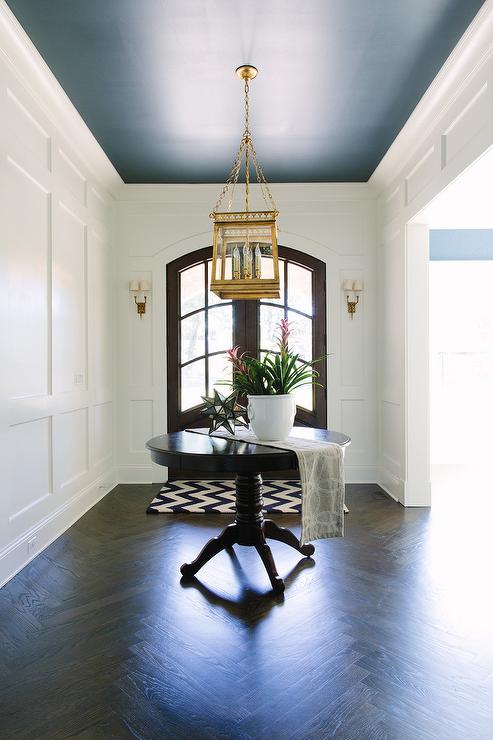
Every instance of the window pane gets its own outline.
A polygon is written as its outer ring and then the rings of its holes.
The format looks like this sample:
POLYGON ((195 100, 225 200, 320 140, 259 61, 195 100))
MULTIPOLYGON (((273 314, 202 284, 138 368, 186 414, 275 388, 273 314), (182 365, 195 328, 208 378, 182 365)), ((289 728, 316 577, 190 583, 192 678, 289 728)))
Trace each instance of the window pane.
POLYGON ((208 313, 208 349, 209 353, 217 352, 222 350, 226 350, 232 347, 233 341, 233 313, 232 304, 211 308, 208 313))
POLYGON ((232 371, 231 364, 228 362, 225 354, 211 356, 208 361, 209 363, 209 394, 212 394, 214 387, 223 395, 227 395, 231 392, 231 388, 227 386, 218 383, 219 380, 231 380, 232 376, 232 371))
POLYGON ((200 396, 205 395, 205 360, 202 359, 185 366, 181 370, 181 412, 198 405, 204 404, 200 396))
POLYGON ((205 310, 181 320, 181 364, 205 354, 205 310))
POLYGON ((278 324, 284 316, 284 309, 273 306, 260 304, 260 348, 267 350, 277 350, 277 346, 275 337, 279 334, 278 324))
POLYGON ((181 316, 205 306, 205 290, 204 286, 205 274, 205 268, 204 263, 200 263, 180 273, 181 316))
POLYGON ((291 350, 300 355, 301 359, 308 360, 312 360, 312 320, 288 310, 288 320, 290 323, 291 336, 290 334, 289 345, 291 350))
POLYGON ((301 386, 294 391, 297 405, 302 407, 310 411, 313 411, 313 386, 309 385, 301 386))
POLYGON ((295 308, 312 316, 312 271, 292 263, 288 263, 288 304, 289 308, 295 308))

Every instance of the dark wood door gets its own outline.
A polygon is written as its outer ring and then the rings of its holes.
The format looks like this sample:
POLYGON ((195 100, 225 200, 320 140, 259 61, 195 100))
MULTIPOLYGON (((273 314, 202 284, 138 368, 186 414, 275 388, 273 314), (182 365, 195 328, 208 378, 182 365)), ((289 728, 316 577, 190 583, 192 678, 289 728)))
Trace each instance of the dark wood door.
MULTIPOLYGON (((212 393, 214 387, 225 393, 227 388, 216 385, 219 379, 226 378, 230 370, 225 357, 226 349, 238 345, 249 354, 258 356, 275 348, 274 336, 279 319, 286 317, 293 327, 292 346, 305 360, 326 355, 325 266, 323 262, 292 249, 279 246, 281 290, 280 299, 267 301, 222 301, 209 291, 212 248, 208 247, 189 254, 169 263, 167 270, 167 409, 168 431, 172 432, 207 425, 201 413, 201 395, 212 393)), ((323 387, 304 387, 298 392, 295 424, 323 428, 327 427, 326 364, 324 359, 317 366, 323 387)), ((188 470, 187 477, 205 477, 188 470)), ((169 470, 170 479, 177 477, 177 471, 169 470)), ((184 477, 186 471, 180 471, 180 478, 184 477)))

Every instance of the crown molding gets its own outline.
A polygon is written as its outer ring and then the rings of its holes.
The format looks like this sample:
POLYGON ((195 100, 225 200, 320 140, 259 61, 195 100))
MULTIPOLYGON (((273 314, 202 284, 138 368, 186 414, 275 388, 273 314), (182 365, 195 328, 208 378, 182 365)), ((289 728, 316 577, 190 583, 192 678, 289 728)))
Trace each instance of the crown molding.
POLYGON ((96 181, 110 192, 122 185, 122 179, 114 167, 36 48, 4 0, 0 0, 0 54, 17 78, 28 91, 61 136, 66 139, 65 131, 70 131, 69 142, 79 158, 96 181))
POLYGON ((379 193, 393 183, 400 171, 406 167, 415 153, 419 149, 473 77, 484 65, 493 52, 493 0, 487 0, 466 30, 390 147, 368 181, 379 193))
MULTIPOLYGON (((203 203, 211 210, 221 190, 222 184, 206 184, 123 184, 113 192, 115 199, 122 202, 129 201, 177 203, 190 202, 203 203)), ((372 183, 269 183, 274 199, 284 203, 292 201, 305 202, 343 200, 372 200, 377 198, 378 193, 372 183)), ((250 193, 253 198, 261 198, 261 193, 259 185, 255 183, 250 185, 250 193)), ((237 195, 242 198, 241 184, 237 195)))

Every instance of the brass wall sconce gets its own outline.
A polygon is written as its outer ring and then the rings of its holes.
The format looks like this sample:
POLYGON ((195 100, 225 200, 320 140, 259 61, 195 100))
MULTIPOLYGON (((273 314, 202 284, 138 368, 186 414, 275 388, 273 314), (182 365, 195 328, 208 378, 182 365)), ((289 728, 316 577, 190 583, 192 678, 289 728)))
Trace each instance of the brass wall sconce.
POLYGON ((363 291, 363 282, 360 280, 344 280, 343 289, 346 295, 347 310, 350 315, 352 321, 356 311, 356 307, 359 302, 359 293, 363 291))
POLYGON ((151 288, 150 283, 145 280, 140 281, 132 280, 129 284, 129 291, 134 294, 134 299, 137 309, 137 313, 141 320, 146 311, 147 296, 143 295, 143 299, 138 300, 138 293, 143 294, 150 292, 151 288))

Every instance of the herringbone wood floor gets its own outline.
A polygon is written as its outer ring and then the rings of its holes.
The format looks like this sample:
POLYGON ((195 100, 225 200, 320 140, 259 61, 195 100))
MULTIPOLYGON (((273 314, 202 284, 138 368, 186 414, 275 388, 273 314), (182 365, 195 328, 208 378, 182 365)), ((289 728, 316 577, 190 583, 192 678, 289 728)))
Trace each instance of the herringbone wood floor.
MULTIPOLYGON (((255 551, 238 547, 233 558, 223 551, 199 573, 201 583, 180 585, 178 565, 195 555, 202 544, 224 524, 224 516, 146 516, 145 509, 157 487, 119 486, 0 591, 0 735, 3 740, 77 738, 283 738, 397 739, 402 740, 493 738, 493 666, 491 624, 491 539, 482 528, 480 515, 473 521, 420 509, 405 509, 385 497, 375 486, 349 486, 346 539, 316 542, 315 562, 301 558, 285 545, 273 543, 274 556, 287 585, 284 599, 271 595, 267 577, 255 551)), ((295 529, 298 519, 290 515, 281 521, 295 529)))

